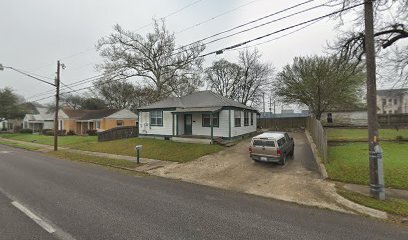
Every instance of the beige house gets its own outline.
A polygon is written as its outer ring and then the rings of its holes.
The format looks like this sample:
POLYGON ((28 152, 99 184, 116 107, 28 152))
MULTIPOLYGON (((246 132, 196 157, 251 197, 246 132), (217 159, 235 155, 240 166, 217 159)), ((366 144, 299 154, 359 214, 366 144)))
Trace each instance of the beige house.
POLYGON ((74 131, 75 134, 82 135, 87 134, 87 130, 91 130, 104 131, 112 128, 124 126, 137 126, 138 118, 136 114, 126 109, 113 109, 91 110, 83 110, 63 109, 59 111, 59 130, 74 131))
POLYGON ((379 114, 407 114, 408 112, 408 88, 404 88, 406 89, 395 89, 381 90, 377 90, 377 109, 379 114))

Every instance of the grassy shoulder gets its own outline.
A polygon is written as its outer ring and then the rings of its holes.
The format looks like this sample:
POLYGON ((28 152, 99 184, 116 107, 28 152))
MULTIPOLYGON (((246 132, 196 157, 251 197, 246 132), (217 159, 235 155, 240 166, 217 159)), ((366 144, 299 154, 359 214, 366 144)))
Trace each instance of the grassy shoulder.
MULTIPOLYGON (((327 133, 328 141, 367 141, 368 137, 368 133, 367 129, 355 129, 335 128, 327 128, 327 133)), ((379 132, 380 139, 387 140, 396 140, 397 136, 401 136, 405 139, 408 139, 408 129, 401 129, 397 131, 398 130, 392 129, 380 129, 379 132)))
POLYGON ((392 198, 388 198, 384 201, 380 201, 373 198, 361 194, 346 190, 342 188, 337 188, 337 192, 344 197, 352 201, 368 207, 387 212, 393 214, 405 217, 408 217, 408 200, 392 198))
MULTIPOLYGON (((368 143, 353 142, 329 146, 329 162, 325 165, 330 179, 343 182, 353 183, 367 185, 369 181, 368 147, 368 143)), ((384 168, 384 178, 386 187, 389 187, 401 189, 408 189, 408 183, 407 179, 408 171, 408 143, 388 142, 380 142, 384 152, 383 164, 384 168)))
POLYGON ((118 159, 114 159, 102 157, 92 156, 76 153, 74 153, 66 151, 63 151, 59 150, 61 151, 47 153, 47 155, 53 156, 53 157, 75 161, 90 163, 106 166, 112 167, 116 167, 128 169, 133 169, 141 165, 131 161, 118 159))
POLYGON ((224 147, 214 144, 215 145, 204 144, 182 143, 166 140, 162 140, 143 138, 130 138, 123 140, 117 140, 106 142, 89 142, 76 145, 71 147, 78 149, 88 151, 101 152, 131 156, 135 156, 135 152, 134 147, 137 145, 143 145, 143 148, 140 153, 142 158, 146 158, 179 162, 185 162, 193 160, 205 155, 217 152, 224 149, 224 147))
POLYGON ((17 148, 33 151, 35 151, 41 149, 41 148, 34 146, 33 146, 26 144, 12 142, 4 141, 3 142, 0 138, 0 144, 3 145, 4 145, 17 148))
MULTIPOLYGON (((8 139, 10 139, 29 142, 34 142, 39 144, 52 145, 54 144, 54 141, 53 136, 40 135, 34 134, 22 134, 16 133, 18 134, 1 134, 0 137, 8 139)), ((84 143, 93 142, 97 142, 97 137, 95 136, 59 136, 58 139, 58 144, 59 146, 68 147, 79 144, 84 143)))
MULTIPOLYGON (((185 162, 193 160, 205 155, 217 152, 224 149, 224 147, 217 145, 184 143, 180 143, 166 140, 151 139, 143 138, 134 138, 117 140, 105 142, 97 142, 97 137, 93 136, 63 136, 59 138, 59 146, 82 150, 131 156, 135 156, 134 145, 143 145, 143 149, 141 151, 141 157, 146 158, 170 161, 185 162)), ((1 134, 0 137, 10 139, 49 145, 53 145, 53 136, 49 136, 28 134, 1 134)))

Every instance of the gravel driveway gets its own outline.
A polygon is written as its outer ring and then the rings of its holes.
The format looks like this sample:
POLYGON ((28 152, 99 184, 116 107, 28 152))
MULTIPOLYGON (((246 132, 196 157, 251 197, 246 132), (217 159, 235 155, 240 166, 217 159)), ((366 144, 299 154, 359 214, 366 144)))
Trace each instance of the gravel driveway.
POLYGON ((248 149, 250 139, 244 140, 232 147, 220 152, 202 157, 196 160, 187 163, 174 165, 156 169, 149 171, 151 174, 215 187, 289 201, 307 205, 317 206, 342 211, 344 210, 335 203, 333 196, 335 189, 333 184, 323 181, 317 171, 317 166, 314 160, 312 152, 304 133, 300 132, 289 134, 295 139, 295 151, 294 158, 288 160, 286 166, 281 166, 276 164, 255 162, 250 159, 248 149))

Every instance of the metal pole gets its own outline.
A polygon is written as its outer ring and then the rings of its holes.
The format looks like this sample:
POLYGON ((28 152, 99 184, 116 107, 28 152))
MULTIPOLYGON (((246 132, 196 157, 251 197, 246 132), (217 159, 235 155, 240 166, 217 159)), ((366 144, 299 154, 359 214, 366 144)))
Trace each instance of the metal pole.
POLYGON ((137 149, 137 164, 141 163, 140 162, 140 155, 139 151, 141 150, 137 149))
POLYGON ((58 123, 58 119, 59 103, 59 99, 60 81, 60 62, 58 59, 57 64, 57 76, 55 81, 56 93, 55 97, 56 103, 55 113, 54 124, 54 151, 57 151, 58 149, 58 129, 59 131, 58 123))
POLYGON ((373 0, 365 0, 364 3, 365 25, 365 46, 367 78, 366 82, 367 88, 367 101, 368 123, 368 128, 369 136, 368 140, 369 144, 369 157, 370 179, 370 192, 373 197, 380 200, 385 200, 385 195, 383 182, 382 165, 382 159, 378 157, 379 139, 376 97, 376 70, 375 55, 373 13, 373 0))

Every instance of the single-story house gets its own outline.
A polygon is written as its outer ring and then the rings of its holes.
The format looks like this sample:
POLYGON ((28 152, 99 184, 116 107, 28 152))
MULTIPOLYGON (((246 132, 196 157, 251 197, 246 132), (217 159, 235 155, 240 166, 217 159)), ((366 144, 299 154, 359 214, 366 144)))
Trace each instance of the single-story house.
POLYGON ((212 143, 214 138, 220 138, 227 139, 238 138, 256 131, 257 125, 256 119, 258 112, 257 110, 232 100, 210 91, 199 91, 183 97, 171 97, 144 107, 138 109, 139 113, 139 136, 143 137, 154 137, 178 141, 182 141, 190 139, 207 139, 202 142, 208 142, 212 143))
POLYGON ((54 127, 54 113, 49 113, 47 108, 41 107, 36 107, 33 113, 31 114, 26 114, 23 120, 23 128, 30 129, 32 129, 34 133, 35 132, 41 132, 41 130, 46 129, 53 129, 54 127))
POLYGON ((137 119, 137 115, 129 110, 125 109, 112 109, 90 110, 82 110, 64 109, 60 109, 58 114, 59 126, 59 130, 73 131, 75 134, 82 135, 87 134, 87 130, 91 130, 104 131, 113 128, 123 126, 137 126, 138 121, 137 119))

